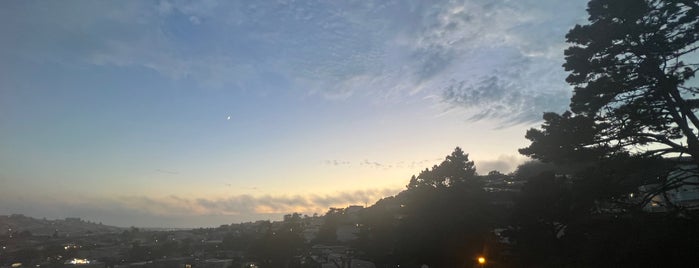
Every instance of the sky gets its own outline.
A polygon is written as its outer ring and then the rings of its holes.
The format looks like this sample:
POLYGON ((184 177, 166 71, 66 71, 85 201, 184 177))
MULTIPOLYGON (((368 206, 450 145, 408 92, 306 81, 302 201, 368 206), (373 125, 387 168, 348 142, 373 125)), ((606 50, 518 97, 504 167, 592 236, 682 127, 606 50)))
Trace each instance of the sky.
POLYGON ((347 1, 73 1, 0 1, 0 205, 0 214, 20 213, 38 218, 76 217, 117 226, 164 227, 199 227, 268 219, 276 220, 288 213, 323 214, 330 207, 344 207, 351 204, 367 205, 405 189, 411 175, 441 162, 457 145, 470 155, 481 175, 493 170, 509 173, 525 160, 516 150, 526 146, 525 131, 540 124, 543 111, 565 112, 572 92, 562 67, 566 33, 573 25, 586 23, 585 0, 347 1))

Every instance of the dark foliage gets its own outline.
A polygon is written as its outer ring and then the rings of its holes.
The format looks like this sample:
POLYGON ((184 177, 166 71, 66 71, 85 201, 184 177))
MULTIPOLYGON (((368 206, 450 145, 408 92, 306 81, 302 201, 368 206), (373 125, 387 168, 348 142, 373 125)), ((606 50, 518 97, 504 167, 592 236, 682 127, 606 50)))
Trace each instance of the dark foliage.
MULTIPOLYGON (((477 255, 483 254, 485 242, 498 220, 504 218, 500 215, 504 210, 496 208, 491 195, 483 190, 483 178, 476 175, 474 164, 458 146, 441 164, 425 170, 411 179, 407 189, 396 196, 383 199, 365 211, 363 216, 363 230, 359 245, 369 256, 380 264, 393 264, 412 265, 427 264, 431 267, 459 267, 466 264, 472 264, 477 255)), ((493 178, 505 175, 492 173, 493 178)))
POLYGON ((699 247, 696 229, 697 219, 695 210, 667 201, 662 212, 652 214, 645 209, 653 198, 665 197, 667 191, 691 184, 697 173, 699 146, 696 130, 699 125, 695 111, 699 107, 698 88, 686 84, 696 73, 699 64, 687 56, 699 52, 699 4, 695 1, 639 0, 591 0, 588 6, 589 24, 575 26, 566 37, 572 45, 566 52, 565 68, 570 74, 567 81, 576 88, 571 103, 571 111, 562 114, 546 113, 541 129, 530 129, 526 135, 532 145, 519 150, 523 154, 553 164, 546 172, 528 172, 528 182, 517 199, 510 232, 522 265, 541 267, 653 267, 693 265, 691 249, 699 247))
MULTIPOLYGON (((696 97, 699 88, 690 86, 686 82, 694 77, 699 67, 695 54, 699 48, 699 3, 693 0, 591 0, 588 6, 589 24, 576 26, 567 34, 567 40, 573 45, 565 51, 566 58, 565 69, 571 72, 566 80, 576 88, 570 106, 575 116, 565 116, 568 121, 584 121, 578 134, 584 139, 575 141, 581 146, 612 148, 617 150, 649 145, 654 147, 640 147, 639 153, 650 156, 683 153, 695 158, 699 157, 699 140, 696 132, 699 122, 695 112, 699 105, 699 101, 696 97)), ((547 122, 554 123, 552 118, 545 118, 547 122)))

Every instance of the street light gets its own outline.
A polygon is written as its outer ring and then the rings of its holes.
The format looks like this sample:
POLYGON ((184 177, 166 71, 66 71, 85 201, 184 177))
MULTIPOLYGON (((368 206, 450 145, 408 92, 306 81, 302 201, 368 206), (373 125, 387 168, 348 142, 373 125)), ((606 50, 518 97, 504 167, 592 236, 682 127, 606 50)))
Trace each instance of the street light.
POLYGON ((486 261, 485 257, 481 256, 479 256, 477 260, 480 266, 480 267, 484 267, 484 266, 486 262, 486 261))

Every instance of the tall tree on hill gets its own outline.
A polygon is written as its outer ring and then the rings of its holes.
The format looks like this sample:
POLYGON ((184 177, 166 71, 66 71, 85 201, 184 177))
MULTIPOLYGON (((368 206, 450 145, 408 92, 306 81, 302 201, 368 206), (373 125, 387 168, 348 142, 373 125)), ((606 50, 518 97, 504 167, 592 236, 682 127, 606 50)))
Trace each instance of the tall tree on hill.
POLYGON ((589 24, 575 26, 567 35, 567 41, 573 45, 565 51, 566 61, 564 68, 571 73, 566 80, 575 88, 570 107, 573 113, 560 116, 547 113, 543 130, 531 129, 526 136, 533 141, 531 146, 522 150, 524 154, 539 157, 543 154, 541 143, 565 142, 565 138, 575 137, 572 142, 559 148, 580 151, 602 149, 606 152, 630 151, 641 156, 689 155, 699 164, 699 119, 695 113, 699 107, 698 88, 692 80, 699 68, 699 2, 692 0, 593 0, 588 3, 589 24), (559 127, 567 124, 569 132, 556 133, 547 127, 559 127))
MULTIPOLYGON (((541 257, 534 266, 545 267, 547 262, 552 268, 573 264, 592 267, 607 266, 685 266, 691 257, 690 248, 696 248, 696 235, 667 235, 674 227, 696 224, 696 213, 668 214, 635 213, 652 197, 686 182, 670 175, 678 166, 662 156, 689 156, 692 162, 699 164, 699 120, 696 113, 699 108, 699 90, 695 76, 699 65, 699 3, 695 0, 590 0, 588 6, 589 24, 575 26, 565 38, 573 45, 565 51, 565 69, 571 73, 566 80, 575 88, 569 111, 562 114, 546 113, 541 129, 530 129, 525 136, 533 143, 519 152, 540 160, 558 164, 556 168, 565 167, 565 177, 554 174, 540 174, 524 188, 516 209, 521 215, 517 224, 520 248, 534 249, 542 241, 536 231, 542 231, 558 246, 549 248, 539 248, 529 257, 541 257), (649 182, 660 186, 633 206, 616 206, 634 200, 628 198, 630 193, 649 182), (626 252, 604 260, 596 258, 608 252, 626 252), (656 246, 669 244, 680 245, 680 251, 656 246), (662 256, 673 255, 665 264, 662 256)), ((687 172, 696 174, 698 168, 690 168, 687 172)))
POLYGON ((414 189, 423 187, 434 188, 438 188, 454 186, 456 184, 473 182, 476 177, 476 171, 474 162, 469 160, 468 155, 461 148, 456 147, 452 153, 446 156, 444 161, 440 165, 436 165, 431 169, 425 169, 417 176, 412 177, 408 185, 408 189, 414 189))
MULTIPOLYGON (((520 153, 548 162, 563 163, 596 163, 591 167, 600 168, 599 163, 613 159, 618 162, 645 161, 663 156, 689 156, 694 163, 699 164, 699 121, 696 112, 699 107, 699 90, 695 76, 699 66, 699 2, 691 0, 591 0, 588 5, 589 24, 575 26, 567 35, 567 41, 573 45, 565 51, 566 61, 564 68, 571 73, 566 80, 575 88, 570 106, 572 111, 561 114, 545 113, 542 129, 530 129, 525 136, 533 142, 526 148, 520 149, 520 153)), ((652 182, 662 184, 651 196, 688 183, 684 178, 696 175, 699 169, 687 169, 684 175, 669 178, 670 165, 660 179, 652 182)), ((649 178, 658 178, 657 173, 645 178, 637 177, 636 186, 650 183, 649 178)), ((626 190, 635 188, 633 184, 627 184, 626 190)))
POLYGON ((337 243, 337 230, 342 220, 345 213, 345 210, 341 208, 330 208, 324 216, 324 223, 320 228, 317 236, 315 242, 331 244, 337 243))
POLYGON ((495 211, 478 177, 473 163, 462 149, 457 147, 452 153, 446 156, 444 161, 430 169, 425 169, 417 176, 412 177, 406 190, 392 198, 385 199, 368 209, 363 216, 362 234, 360 234, 360 249, 368 254, 381 265, 397 265, 406 266, 426 264, 432 267, 458 267, 469 261, 472 257, 482 253, 484 241, 492 227, 495 211))

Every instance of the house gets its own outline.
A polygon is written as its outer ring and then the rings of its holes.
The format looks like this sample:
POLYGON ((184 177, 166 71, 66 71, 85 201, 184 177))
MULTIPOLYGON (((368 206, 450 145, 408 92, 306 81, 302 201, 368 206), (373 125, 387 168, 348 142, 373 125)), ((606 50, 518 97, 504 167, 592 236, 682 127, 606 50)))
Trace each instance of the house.
POLYGON ((663 183, 657 183, 644 185, 639 188, 639 195, 635 197, 633 193, 629 197, 637 199, 647 194, 654 194, 648 203, 644 206, 644 210, 650 212, 664 212, 674 207, 679 207, 692 210, 699 209, 699 170, 695 164, 689 163, 679 164, 673 171, 671 171, 668 175, 663 183), (668 189, 663 191, 660 187, 665 187, 668 189))

